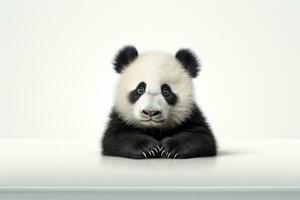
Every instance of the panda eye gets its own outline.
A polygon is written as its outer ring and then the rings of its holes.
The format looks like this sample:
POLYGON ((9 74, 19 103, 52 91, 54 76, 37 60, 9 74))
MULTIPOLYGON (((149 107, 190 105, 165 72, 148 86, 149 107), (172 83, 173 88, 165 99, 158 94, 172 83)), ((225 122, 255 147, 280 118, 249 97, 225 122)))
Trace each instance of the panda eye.
POLYGON ((140 95, 144 94, 145 90, 146 89, 142 86, 139 86, 137 89, 137 93, 140 95))
POLYGON ((163 88, 162 91, 162 95, 166 97, 168 97, 170 95, 170 91, 166 88, 163 88))

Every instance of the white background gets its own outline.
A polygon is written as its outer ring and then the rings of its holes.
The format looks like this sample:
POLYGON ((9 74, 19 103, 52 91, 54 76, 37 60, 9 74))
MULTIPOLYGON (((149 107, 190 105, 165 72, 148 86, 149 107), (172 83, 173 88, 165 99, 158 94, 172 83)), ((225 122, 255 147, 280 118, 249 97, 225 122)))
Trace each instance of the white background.
POLYGON ((195 82, 197 101, 201 106, 218 138, 300 138, 299 116, 300 112, 300 56, 300 1, 294 0, 223 0, 185 0, 117 1, 113 0, 97 1, 72 0, 32 1, 2 0, 0 4, 0 138, 83 138, 100 137, 105 125, 112 102, 114 86, 118 76, 113 70, 111 63, 116 51, 125 44, 134 44, 141 51, 157 49, 174 53, 181 47, 189 47, 198 54, 202 64, 202 70, 195 82))

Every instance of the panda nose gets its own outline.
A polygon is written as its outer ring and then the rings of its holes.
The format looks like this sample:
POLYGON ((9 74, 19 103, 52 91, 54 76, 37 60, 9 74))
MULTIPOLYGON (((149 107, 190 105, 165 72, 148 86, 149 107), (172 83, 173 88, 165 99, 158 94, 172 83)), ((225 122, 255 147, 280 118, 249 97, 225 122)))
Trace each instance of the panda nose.
POLYGON ((159 115, 162 113, 159 111, 146 110, 142 110, 142 113, 146 116, 151 117, 149 118, 154 117, 159 115))

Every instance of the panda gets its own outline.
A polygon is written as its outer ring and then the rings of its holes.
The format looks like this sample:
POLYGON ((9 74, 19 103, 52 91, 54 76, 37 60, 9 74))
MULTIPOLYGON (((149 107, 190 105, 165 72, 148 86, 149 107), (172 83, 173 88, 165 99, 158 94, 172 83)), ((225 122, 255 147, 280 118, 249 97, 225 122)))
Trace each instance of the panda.
POLYGON ((160 51, 150 51, 139 54, 137 50, 134 46, 125 46, 119 50, 114 60, 114 68, 117 73, 121 74, 118 81, 115 94, 114 105, 110 114, 108 123, 102 139, 102 155, 125 157, 134 159, 157 158, 169 158, 178 159, 213 156, 217 155, 216 141, 211 129, 201 111, 194 100, 193 87, 193 78, 197 77, 200 68, 197 57, 190 49, 179 49, 175 55, 160 51))

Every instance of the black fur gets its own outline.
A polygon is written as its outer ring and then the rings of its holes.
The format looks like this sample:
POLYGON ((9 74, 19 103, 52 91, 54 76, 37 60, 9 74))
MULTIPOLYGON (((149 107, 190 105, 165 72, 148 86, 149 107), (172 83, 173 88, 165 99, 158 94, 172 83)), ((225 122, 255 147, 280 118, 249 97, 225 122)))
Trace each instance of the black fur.
POLYGON ((144 82, 140 82, 136 88, 132 91, 129 93, 129 103, 130 101, 133 105, 143 94, 139 94, 137 90, 141 87, 145 88, 143 89, 146 90, 146 83, 144 82))
POLYGON ((166 101, 169 105, 175 105, 176 103, 178 98, 176 94, 174 93, 173 92, 171 88, 168 84, 163 84, 162 86, 161 84, 161 89, 162 95, 166 101), (168 92, 168 95, 164 95, 163 91, 165 88, 168 92))
POLYGON ((197 77, 199 70, 200 66, 198 62, 198 60, 196 56, 191 50, 187 49, 181 49, 179 50, 178 50, 175 56, 178 61, 182 64, 192 78, 193 78, 197 77))
POLYGON ((148 128, 142 129, 129 125, 122 120, 117 112, 113 110, 110 116, 110 120, 102 141, 102 152, 104 155, 119 156, 137 159, 147 158, 151 157, 186 158, 211 156, 215 156, 217 152, 215 139, 210 128, 198 107, 195 104, 191 117, 175 128, 167 130, 163 130, 154 128, 148 128))
POLYGON ((133 46, 126 46, 119 50, 119 51, 116 56, 114 60, 114 69, 119 73, 121 73, 125 67, 129 65, 129 64, 135 60, 138 55, 138 53, 137 49, 133 46))

